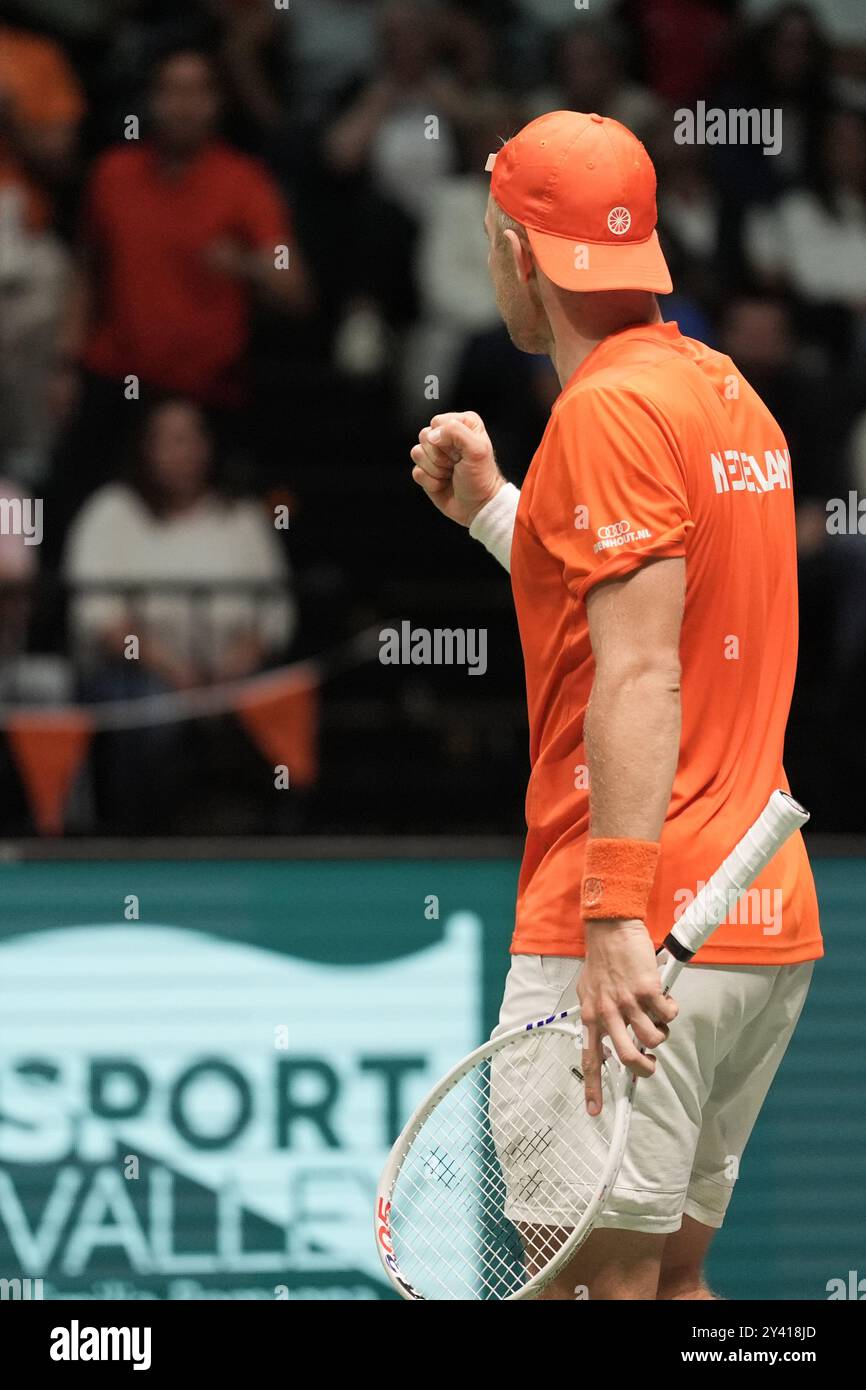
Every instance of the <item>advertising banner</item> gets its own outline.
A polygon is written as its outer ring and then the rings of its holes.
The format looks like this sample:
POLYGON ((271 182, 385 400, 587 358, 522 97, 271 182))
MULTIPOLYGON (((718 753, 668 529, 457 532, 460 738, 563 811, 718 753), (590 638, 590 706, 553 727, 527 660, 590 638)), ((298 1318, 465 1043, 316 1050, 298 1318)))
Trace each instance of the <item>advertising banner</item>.
MULTIPOLYGON (((409 1112, 453 1061, 476 1045, 483 1025, 485 918, 452 887, 466 870, 425 865, 415 895, 405 866, 377 865, 378 896, 365 865, 321 864, 317 919, 291 929, 309 866, 174 864, 80 867, 88 910, 123 887, 116 919, 81 920, 65 885, 76 869, 44 865, 39 872, 69 901, 66 925, 0 936, 0 1275, 42 1278, 44 1298, 234 1297, 367 1299, 387 1296, 371 1233, 375 1184, 390 1145, 409 1112), (157 916, 148 910, 155 873, 160 874, 157 916), (226 883, 220 907, 212 899, 215 877, 226 883), (173 890, 176 909, 166 917, 164 903, 173 890), (200 912, 189 911, 200 892, 200 912)), ((472 903, 483 899, 486 881, 502 901, 513 887, 513 866, 475 866, 472 903)), ((488 912, 487 938, 496 936, 504 969, 503 920, 492 927, 488 912)))
MULTIPOLYGON (((394 1136, 433 1081, 488 1033, 495 1020, 508 960, 517 867, 511 860, 428 860, 49 862, 0 866, 0 1298, 377 1300, 391 1297, 374 1252, 373 1209, 376 1180, 394 1136)), ((862 1163, 866 1129, 862 1076, 838 1065, 839 1050, 857 1036, 866 959, 859 909, 866 891, 866 863, 840 860, 816 863, 827 946, 798 1030, 746 1152, 729 1217, 713 1251, 710 1274, 727 1298, 866 1297, 862 1163), (834 1138, 817 1149, 809 1140, 818 1131, 834 1138)))

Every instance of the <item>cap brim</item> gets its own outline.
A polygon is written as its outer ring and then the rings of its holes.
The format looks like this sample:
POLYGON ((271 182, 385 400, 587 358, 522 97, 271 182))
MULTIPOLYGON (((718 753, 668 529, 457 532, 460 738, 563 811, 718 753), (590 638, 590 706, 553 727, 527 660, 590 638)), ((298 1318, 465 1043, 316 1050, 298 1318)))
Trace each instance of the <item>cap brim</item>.
POLYGON ((526 228, 530 245, 541 269, 552 282, 565 289, 588 292, 610 290, 640 290, 663 294, 672 293, 673 284, 655 231, 643 242, 605 243, 582 243, 573 238, 565 238, 526 228))

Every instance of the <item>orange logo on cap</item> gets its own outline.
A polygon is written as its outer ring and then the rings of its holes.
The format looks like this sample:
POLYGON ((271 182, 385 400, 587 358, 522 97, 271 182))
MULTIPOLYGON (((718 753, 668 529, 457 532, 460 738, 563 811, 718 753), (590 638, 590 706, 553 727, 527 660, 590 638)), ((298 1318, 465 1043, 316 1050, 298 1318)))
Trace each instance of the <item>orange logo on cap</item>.
POLYGON ((607 221, 608 228, 614 235, 624 235, 629 229, 631 225, 631 215, 628 209, 622 206, 614 207, 609 213, 607 221))

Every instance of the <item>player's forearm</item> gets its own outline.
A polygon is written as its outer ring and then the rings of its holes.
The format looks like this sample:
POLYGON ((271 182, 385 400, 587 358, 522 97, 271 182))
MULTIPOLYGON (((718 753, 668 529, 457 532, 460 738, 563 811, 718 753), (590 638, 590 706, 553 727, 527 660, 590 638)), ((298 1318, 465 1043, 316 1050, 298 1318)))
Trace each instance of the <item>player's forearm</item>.
POLYGON ((660 837, 670 799, 679 753, 681 718, 679 670, 675 664, 640 664, 629 670, 611 669, 596 674, 585 720, 585 738, 589 776, 591 835, 595 838, 621 838, 656 842, 660 837))
POLYGON ((520 497, 520 490, 511 483, 505 482, 490 500, 478 512, 469 527, 469 534, 481 543, 510 574, 510 556, 517 509, 520 497))

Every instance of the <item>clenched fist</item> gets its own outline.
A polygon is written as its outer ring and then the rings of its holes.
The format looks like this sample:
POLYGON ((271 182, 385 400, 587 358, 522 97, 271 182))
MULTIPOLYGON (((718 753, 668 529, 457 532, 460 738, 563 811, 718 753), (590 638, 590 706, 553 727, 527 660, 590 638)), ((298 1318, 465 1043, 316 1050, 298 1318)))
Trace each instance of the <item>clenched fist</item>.
POLYGON ((482 507, 499 491, 506 481, 497 466, 492 445, 482 420, 475 412, 450 412, 433 417, 430 426, 421 430, 418 444, 409 452, 414 464, 412 476, 443 514, 467 528, 482 507))

